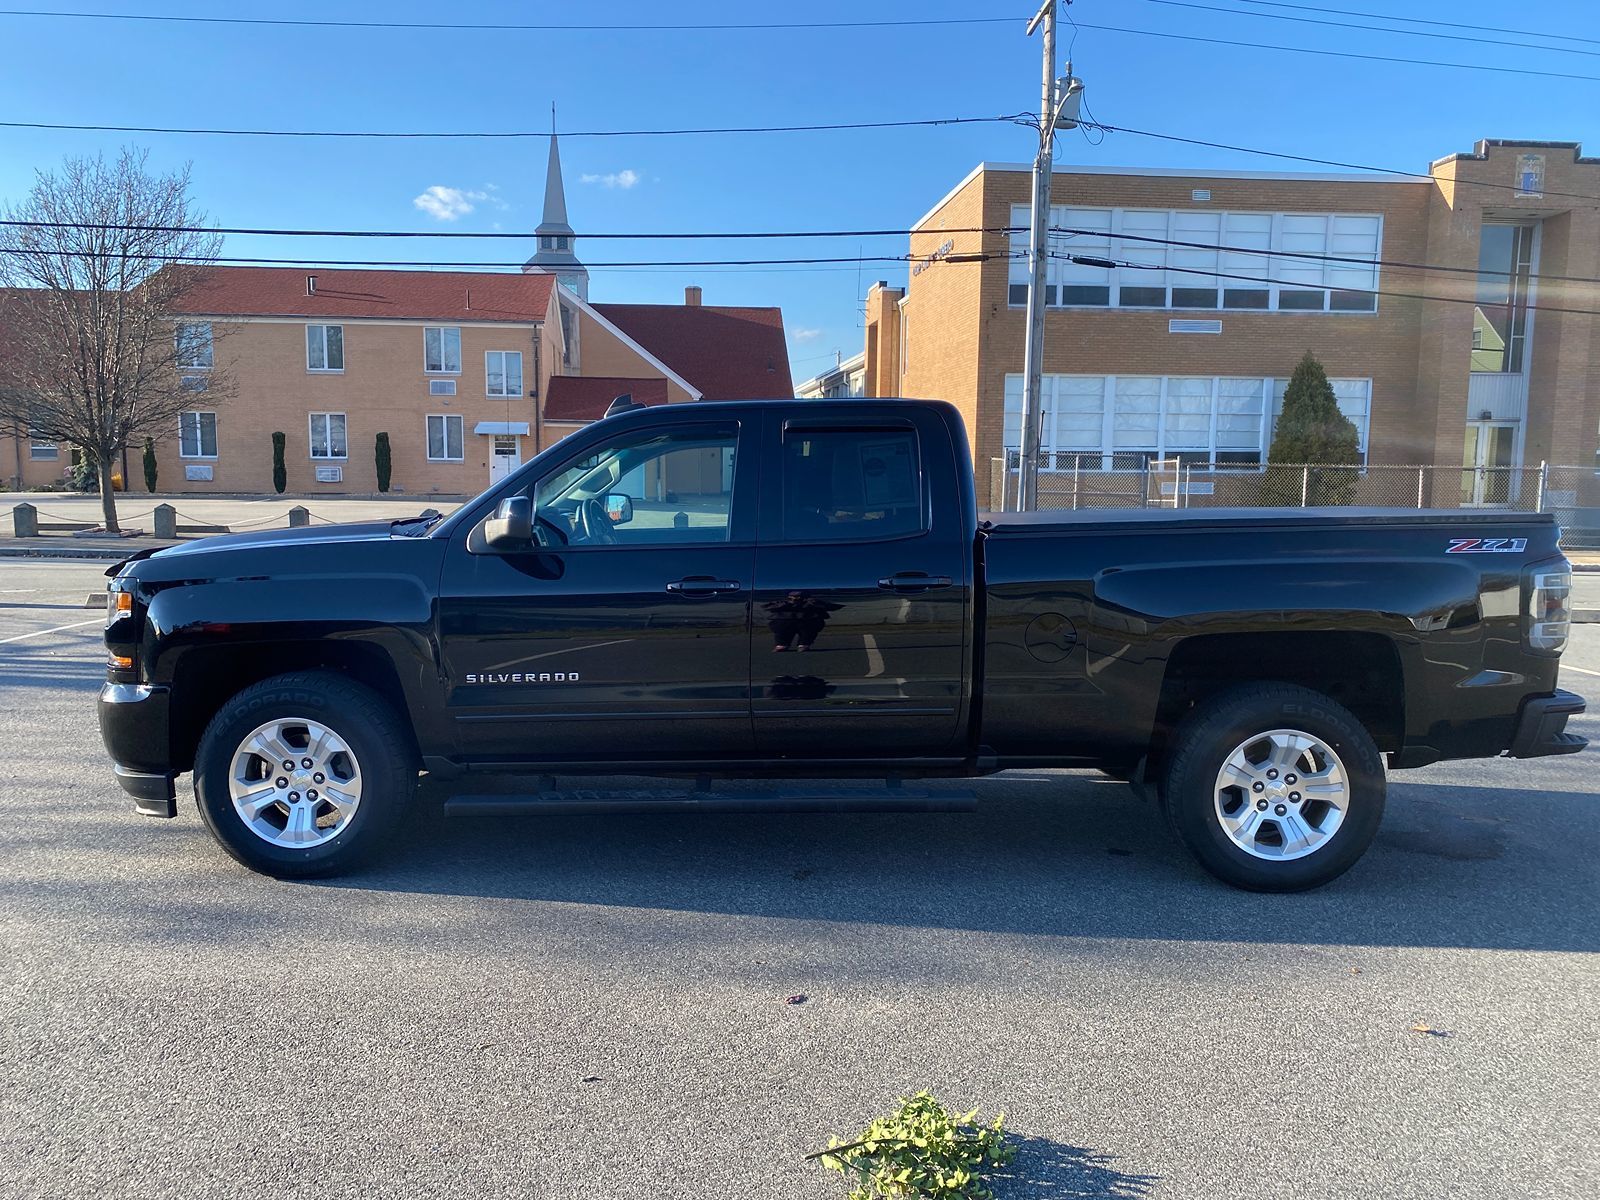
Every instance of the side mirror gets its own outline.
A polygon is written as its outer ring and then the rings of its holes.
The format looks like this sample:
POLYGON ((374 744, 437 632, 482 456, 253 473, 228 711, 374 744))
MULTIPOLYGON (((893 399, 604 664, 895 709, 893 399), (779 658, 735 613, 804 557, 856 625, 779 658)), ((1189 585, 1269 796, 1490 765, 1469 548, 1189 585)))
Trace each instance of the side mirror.
POLYGON ((621 493, 610 493, 605 496, 604 505, 607 517, 614 526, 632 522, 634 515, 633 501, 629 495, 621 493))
POLYGON ((493 516, 486 521, 484 527, 485 541, 490 548, 502 551, 516 551, 530 548, 533 540, 533 511, 531 498, 525 494, 504 498, 498 505, 493 516))

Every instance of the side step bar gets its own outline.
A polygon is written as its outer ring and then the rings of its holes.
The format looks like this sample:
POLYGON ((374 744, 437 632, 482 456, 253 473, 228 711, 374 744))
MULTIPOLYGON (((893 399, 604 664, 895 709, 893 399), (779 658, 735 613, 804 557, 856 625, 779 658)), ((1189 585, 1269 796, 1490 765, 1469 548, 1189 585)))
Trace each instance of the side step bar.
POLYGON ((750 813, 935 812, 968 812, 976 810, 976 794, 965 790, 926 791, 899 787, 854 789, 798 789, 745 793, 704 789, 676 790, 624 789, 614 790, 584 789, 523 794, 468 794, 449 797, 444 807, 449 816, 556 815, 607 813, 656 813, 692 811, 750 813))

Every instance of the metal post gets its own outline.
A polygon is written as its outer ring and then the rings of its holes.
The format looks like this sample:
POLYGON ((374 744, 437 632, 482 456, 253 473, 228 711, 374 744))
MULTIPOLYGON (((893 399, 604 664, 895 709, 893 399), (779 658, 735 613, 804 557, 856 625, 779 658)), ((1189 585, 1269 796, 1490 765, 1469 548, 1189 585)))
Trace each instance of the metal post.
POLYGON ((1419 465, 1418 469, 1417 492, 1417 501, 1416 506, 1419 510, 1424 507, 1425 487, 1425 478, 1426 466, 1419 465))
POLYGON ((1075 455, 1074 460, 1073 483, 1073 501, 1072 506, 1073 510, 1077 510, 1079 503, 1079 495, 1081 468, 1081 455, 1075 455))
POLYGON ((1547 460, 1542 460, 1539 468, 1538 491, 1535 511, 1542 513, 1545 509, 1547 490, 1549 465, 1547 460))
POLYGON ((1030 218, 1030 278, 1028 287, 1021 422, 1021 455, 1018 496, 1018 511, 1033 511, 1037 505, 1038 458, 1042 436, 1042 377, 1049 219, 1056 75, 1055 58, 1056 0, 1046 0, 1027 28, 1029 35, 1042 24, 1043 60, 1039 142, 1034 162, 1030 218))
POLYGON ((1189 491, 1190 481, 1192 477, 1192 463, 1185 463, 1183 466, 1183 478, 1180 507, 1186 508, 1189 507, 1189 491))
POLYGON ((1301 500, 1301 508, 1308 507, 1309 481, 1309 464, 1303 467, 1302 495, 1301 500))

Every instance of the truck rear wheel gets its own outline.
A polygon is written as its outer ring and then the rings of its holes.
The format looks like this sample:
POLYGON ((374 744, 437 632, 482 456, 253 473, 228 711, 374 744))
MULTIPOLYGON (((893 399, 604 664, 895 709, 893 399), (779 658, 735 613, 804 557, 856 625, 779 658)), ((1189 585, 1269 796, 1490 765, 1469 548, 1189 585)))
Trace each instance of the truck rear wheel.
POLYGON ((1284 684, 1257 684, 1231 689, 1195 707, 1178 730, 1166 778, 1165 807, 1175 833, 1208 871, 1229 884, 1252 891, 1293 892, 1319 887, 1347 871, 1372 843, 1385 805, 1385 775, 1379 751, 1365 727, 1347 710, 1326 696, 1306 688, 1284 684))
POLYGON ((372 690, 331 672, 312 671, 281 675, 246 688, 228 701, 208 725, 197 751, 194 778, 199 813, 216 839, 231 856, 252 870, 282 878, 307 878, 343 872, 365 860, 396 827, 415 789, 417 773, 405 730, 391 707, 372 690))

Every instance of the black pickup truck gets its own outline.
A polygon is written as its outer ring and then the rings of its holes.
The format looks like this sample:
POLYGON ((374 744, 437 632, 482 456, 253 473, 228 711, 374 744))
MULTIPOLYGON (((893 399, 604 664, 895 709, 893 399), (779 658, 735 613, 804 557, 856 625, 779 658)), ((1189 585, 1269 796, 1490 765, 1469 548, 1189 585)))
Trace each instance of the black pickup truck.
POLYGON ((786 401, 630 406, 566 438, 449 516, 217 537, 138 555, 108 572, 108 680, 99 697, 100 726, 118 778, 143 814, 175 816, 174 776, 192 770, 200 814, 225 850, 248 867, 285 878, 335 873, 371 853, 403 818, 421 771, 453 782, 452 809, 953 807, 971 800, 958 789, 907 789, 904 780, 1042 767, 1096 767, 1159 799, 1180 839, 1218 878, 1249 889, 1290 891, 1320 885, 1348 869, 1371 843, 1385 807, 1385 771, 1454 758, 1562 754, 1587 744, 1564 727, 1584 701, 1556 685, 1568 629, 1570 574, 1548 515, 1365 509, 1124 511, 979 516, 962 419, 936 401, 786 401), (680 790, 559 793, 555 777, 633 774, 696 780, 680 790), (528 776, 526 794, 472 792, 479 773, 528 776), (726 780, 880 780, 884 786, 745 784, 742 796, 726 780))

